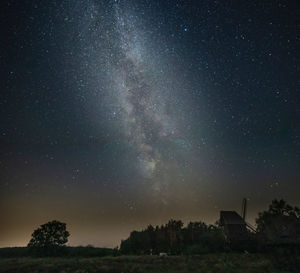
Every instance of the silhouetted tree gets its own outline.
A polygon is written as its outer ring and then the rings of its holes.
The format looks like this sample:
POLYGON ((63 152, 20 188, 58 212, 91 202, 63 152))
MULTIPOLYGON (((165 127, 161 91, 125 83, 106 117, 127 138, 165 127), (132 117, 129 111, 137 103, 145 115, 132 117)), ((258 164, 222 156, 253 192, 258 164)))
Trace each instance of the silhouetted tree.
POLYGON ((168 244, 169 252, 173 254, 177 254, 181 252, 183 245, 183 234, 182 232, 183 222, 179 220, 180 221, 177 221, 172 219, 167 223, 166 227, 168 244))
POLYGON ((155 252, 156 246, 156 239, 155 230, 153 226, 151 225, 149 225, 145 231, 147 233, 149 242, 149 254, 153 254, 155 252))
POLYGON ((185 244, 190 245, 198 243, 201 239, 201 236, 208 230, 208 226, 203 222, 190 222, 185 229, 184 235, 185 239, 185 244))
POLYGON ((282 243, 294 242, 300 239, 300 209, 297 207, 293 207, 285 202, 282 198, 281 200, 274 199, 270 205, 268 210, 261 212, 256 220, 257 226, 257 236, 264 241, 268 243, 277 243, 284 242, 282 243))
POLYGON ((28 248, 30 249, 32 254, 40 256, 51 256, 60 255, 63 253, 64 247, 68 240, 70 234, 66 229, 66 224, 55 220, 42 225, 32 233, 32 238, 28 244, 28 248))

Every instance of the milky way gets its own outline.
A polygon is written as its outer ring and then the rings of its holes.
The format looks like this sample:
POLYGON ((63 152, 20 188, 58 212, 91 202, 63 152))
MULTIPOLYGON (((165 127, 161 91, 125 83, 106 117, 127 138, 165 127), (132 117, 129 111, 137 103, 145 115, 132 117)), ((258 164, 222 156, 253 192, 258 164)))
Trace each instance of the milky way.
MULTIPOLYGON (((150 177, 154 174, 161 159, 161 154, 156 144, 169 137, 171 132, 166 120, 164 111, 165 99, 165 95, 162 93, 161 86, 155 84, 155 78, 151 79, 151 68, 145 57, 144 49, 141 44, 142 34, 138 32, 132 20, 134 17, 127 14, 120 14, 121 10, 116 10, 117 29, 120 40, 120 47, 119 58, 116 63, 114 77, 116 80, 117 95, 121 97, 121 106, 123 109, 123 117, 126 129, 126 133, 132 145, 136 147, 138 154, 137 159, 142 171, 146 177, 150 177)), ((154 68, 152 73, 156 73, 154 70, 154 68)))
POLYGON ((116 174, 120 174, 117 181, 127 180, 127 169, 131 171, 131 184, 137 187, 146 185, 144 194, 148 194, 159 202, 167 203, 168 199, 170 183, 174 184, 182 180, 188 167, 187 163, 191 158, 191 139, 188 135, 187 129, 194 120, 188 117, 186 112, 191 110, 181 94, 185 79, 181 76, 177 65, 173 66, 177 55, 164 56, 159 52, 169 50, 169 42, 160 40, 146 15, 135 2, 112 2, 102 10, 103 6, 97 2, 90 1, 85 3, 79 2, 69 4, 67 10, 62 12, 67 13, 66 20, 71 21, 69 29, 72 37, 78 37, 80 62, 83 73, 92 87, 87 89, 84 85, 80 95, 88 101, 92 101, 88 114, 92 117, 90 122, 96 125, 100 122, 106 124, 105 128, 99 127, 95 135, 103 135, 103 128, 106 133, 108 141, 114 143, 112 150, 120 146, 125 147, 126 152, 118 151, 114 160, 116 174), (84 11, 79 18, 71 20, 79 9, 84 11), (91 94, 96 94, 97 100, 91 100, 91 94), (139 15, 145 14, 144 19, 139 15))
MULTIPOLYGON (((141 179, 146 179, 152 186, 153 194, 159 194, 161 201, 167 202, 163 196, 165 196, 168 184, 165 178, 166 166, 171 159, 167 151, 172 144, 175 148, 174 141, 179 138, 178 132, 180 127, 178 116, 180 108, 175 88, 167 83, 173 79, 168 79, 168 75, 163 70, 165 63, 154 55, 157 45, 149 37, 147 30, 138 20, 137 16, 127 8, 122 8, 118 5, 114 5, 114 32, 113 39, 114 49, 107 58, 109 80, 114 83, 112 85, 112 90, 107 90, 110 94, 114 101, 113 104, 113 115, 120 119, 122 123, 123 134, 131 149, 135 151, 135 157, 130 164, 134 164, 141 176, 141 179)), ((176 163, 185 159, 177 157, 175 149, 172 153, 172 161, 176 163)), ((185 136, 181 134, 181 142, 185 136)))

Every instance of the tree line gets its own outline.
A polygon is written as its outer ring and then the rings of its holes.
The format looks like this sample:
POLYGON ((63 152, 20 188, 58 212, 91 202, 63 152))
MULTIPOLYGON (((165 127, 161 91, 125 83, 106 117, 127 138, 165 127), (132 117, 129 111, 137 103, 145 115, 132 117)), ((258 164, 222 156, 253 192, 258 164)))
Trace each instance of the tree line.
POLYGON ((248 230, 247 240, 238 242, 230 242, 226 236, 223 229, 218 222, 214 225, 208 225, 203 222, 190 222, 187 226, 183 227, 183 222, 179 220, 170 220, 167 224, 154 227, 150 225, 144 230, 131 232, 129 237, 121 242, 120 251, 123 254, 157 254, 163 252, 170 254, 196 254, 217 252, 231 250, 243 250, 256 251, 261 250, 269 246, 279 245, 283 246, 300 245, 300 208, 292 206, 282 199, 280 200, 274 199, 267 210, 259 213, 256 223, 256 232, 248 230))
MULTIPOLYGON (((197 254, 227 251, 233 248, 226 238, 223 228, 217 223, 212 226, 200 221, 196 222, 191 222, 185 226, 181 220, 175 220, 171 219, 167 224, 153 227, 151 224, 145 229, 141 231, 132 231, 129 237, 121 242, 120 249, 115 249, 109 253, 114 255, 125 254, 143 255, 166 253, 173 255, 184 254, 197 254)), ((256 222, 256 233, 249 231, 249 236, 246 244, 241 244, 239 249, 245 249, 256 250, 260 247, 276 245, 296 245, 299 249, 300 243, 300 208, 289 205, 286 201, 274 199, 267 210, 259 213, 256 222)), ((32 237, 27 247, 32 255, 43 256, 49 256, 66 255, 68 238, 70 234, 66 228, 66 224, 58 221, 51 221, 41 226, 32 233, 32 237)))
POLYGON ((121 242, 120 251, 123 254, 157 254, 162 253, 175 254, 179 254, 183 252, 183 250, 187 253, 191 252, 195 247, 202 252, 215 252, 224 250, 226 246, 222 230, 216 225, 208 225, 203 222, 191 222, 184 228, 182 220, 175 220, 171 219, 167 224, 154 227, 150 225, 144 230, 131 232, 129 238, 121 242))

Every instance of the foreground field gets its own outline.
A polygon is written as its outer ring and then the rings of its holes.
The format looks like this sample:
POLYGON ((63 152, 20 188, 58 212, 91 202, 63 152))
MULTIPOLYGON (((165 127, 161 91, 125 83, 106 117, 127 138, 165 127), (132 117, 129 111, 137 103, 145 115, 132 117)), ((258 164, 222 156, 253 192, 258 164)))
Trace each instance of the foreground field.
POLYGON ((92 258, 34 258, 0 259, 0 272, 19 273, 36 273, 40 272, 47 273, 53 272, 67 273, 71 272, 76 273, 101 272, 106 273, 181 273, 189 272, 198 273, 221 272, 240 273, 275 273, 292 272, 285 268, 279 268, 275 266, 272 258, 258 254, 234 254, 222 254, 191 256, 171 256, 167 257, 147 256, 126 256, 114 257, 92 258))

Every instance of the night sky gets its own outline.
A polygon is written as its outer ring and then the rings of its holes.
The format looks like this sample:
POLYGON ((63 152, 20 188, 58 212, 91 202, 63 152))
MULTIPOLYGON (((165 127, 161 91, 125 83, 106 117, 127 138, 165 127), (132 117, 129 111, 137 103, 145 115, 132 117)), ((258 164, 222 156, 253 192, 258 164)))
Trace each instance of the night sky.
POLYGON ((207 1, 152 0, 104 1, 91 0, 39 1, 15 1, 1 1, 1 29, 0 60, 1 64, 0 101, 0 247, 27 245, 33 230, 41 224, 55 219, 66 223, 71 234, 69 245, 117 246, 133 230, 164 223, 171 219, 202 221, 213 223, 218 219, 220 210, 241 210, 242 197, 249 197, 247 221, 253 223, 258 211, 265 210, 273 198, 283 198, 293 205, 300 205, 300 11, 297 1, 270 0, 266 1, 207 1))

